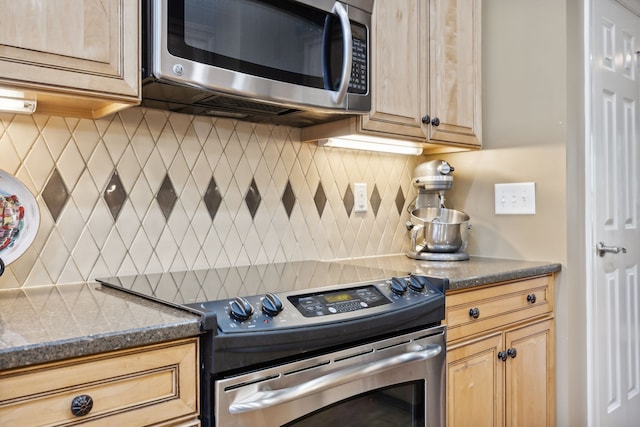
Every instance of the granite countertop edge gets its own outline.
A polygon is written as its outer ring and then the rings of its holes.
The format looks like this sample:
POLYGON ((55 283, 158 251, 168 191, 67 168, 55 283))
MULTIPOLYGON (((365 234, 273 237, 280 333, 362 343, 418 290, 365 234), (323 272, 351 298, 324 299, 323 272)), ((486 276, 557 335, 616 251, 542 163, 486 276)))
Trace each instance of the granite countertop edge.
POLYGON ((557 263, 551 263, 532 267, 498 272, 491 274, 487 274, 461 279, 456 279, 450 280, 449 286, 449 290, 461 290, 469 288, 491 284, 497 284, 504 282, 542 275, 556 273, 561 271, 561 264, 557 263))
POLYGON ((195 336, 199 334, 198 322, 189 321, 180 323, 159 325, 152 327, 136 328, 128 330, 123 330, 111 333, 82 336, 56 341, 51 341, 0 349, 0 370, 25 367, 44 363, 61 361, 67 359, 109 352, 195 336))
POLYGON ((5 313, 0 313, 0 371, 24 367, 148 345, 200 335, 201 317, 196 314, 130 294, 104 287, 97 283, 90 282, 4 290, 0 294, 0 303, 17 305, 22 300, 30 301, 27 307, 40 307, 24 315, 18 307, 10 314, 5 306, 5 313), (34 328, 41 330, 42 336, 38 339, 30 335, 29 322, 33 322, 33 316, 39 314, 42 309, 42 315, 52 324, 44 326, 35 321, 34 328), (97 314, 80 314, 65 304, 82 297, 90 310, 95 310, 97 314), (51 295, 55 297, 46 304, 37 304, 51 295), (98 331, 92 334, 81 332, 94 328, 98 331), (9 332, 9 342, 3 341, 4 333, 9 332))
POLYGON ((448 291, 457 291, 487 285, 498 285, 505 282, 560 272, 562 268, 561 264, 556 262, 519 260, 513 259, 491 258, 472 256, 469 260, 461 261, 428 261, 412 259, 403 254, 391 254, 387 255, 337 260, 341 262, 368 267, 380 267, 396 271, 402 274, 418 274, 435 277, 445 278, 449 280, 448 291))

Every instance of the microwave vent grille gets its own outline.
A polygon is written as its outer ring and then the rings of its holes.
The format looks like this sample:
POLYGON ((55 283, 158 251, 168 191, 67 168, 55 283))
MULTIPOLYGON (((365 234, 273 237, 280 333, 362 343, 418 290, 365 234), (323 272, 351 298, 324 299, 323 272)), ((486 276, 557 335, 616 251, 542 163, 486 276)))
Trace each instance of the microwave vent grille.
POLYGON ((197 104, 218 109, 226 109, 264 115, 280 115, 292 112, 292 110, 285 107, 263 103, 253 102, 249 100, 216 95, 209 98, 198 101, 197 104))

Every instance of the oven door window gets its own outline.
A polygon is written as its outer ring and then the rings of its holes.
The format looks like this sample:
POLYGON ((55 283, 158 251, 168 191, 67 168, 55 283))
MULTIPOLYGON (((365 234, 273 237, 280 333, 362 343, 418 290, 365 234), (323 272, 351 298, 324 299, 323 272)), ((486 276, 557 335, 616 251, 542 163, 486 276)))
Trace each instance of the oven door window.
POLYGON ((172 55, 196 62, 267 79, 322 89, 335 90, 339 87, 343 48, 342 33, 338 17, 334 14, 294 2, 278 0, 185 0, 168 2, 168 50, 172 55))
POLYGON ((321 427, 333 425, 343 427, 380 427, 395 426, 416 427, 425 425, 425 400, 424 381, 415 381, 365 393, 324 408, 286 424, 284 427, 321 427))

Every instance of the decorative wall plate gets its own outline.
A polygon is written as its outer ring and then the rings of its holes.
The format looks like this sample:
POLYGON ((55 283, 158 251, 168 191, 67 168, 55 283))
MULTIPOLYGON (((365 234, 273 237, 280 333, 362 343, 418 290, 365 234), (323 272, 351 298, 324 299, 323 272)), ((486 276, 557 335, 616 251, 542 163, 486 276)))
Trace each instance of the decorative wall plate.
POLYGON ((33 195, 23 183, 12 175, 0 169, 0 258, 5 265, 9 265, 26 251, 33 241, 39 228, 40 216, 38 205, 33 195))

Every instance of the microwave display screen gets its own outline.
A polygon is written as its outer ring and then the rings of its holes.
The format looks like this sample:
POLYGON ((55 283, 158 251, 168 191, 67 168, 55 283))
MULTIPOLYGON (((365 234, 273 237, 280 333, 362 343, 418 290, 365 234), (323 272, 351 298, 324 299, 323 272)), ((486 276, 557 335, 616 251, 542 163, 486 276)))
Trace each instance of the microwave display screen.
MULTIPOLYGON (((337 15, 299 3, 285 0, 186 0, 169 2, 168 49, 172 55, 226 69, 275 80, 322 89, 335 90, 339 87, 343 60, 343 48, 342 29, 337 15)), ((366 80, 367 31, 364 26, 351 22, 353 55, 351 81, 348 92, 367 93, 366 80)))

